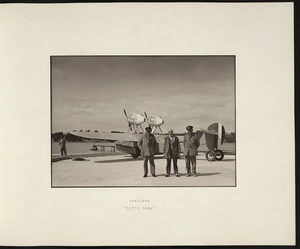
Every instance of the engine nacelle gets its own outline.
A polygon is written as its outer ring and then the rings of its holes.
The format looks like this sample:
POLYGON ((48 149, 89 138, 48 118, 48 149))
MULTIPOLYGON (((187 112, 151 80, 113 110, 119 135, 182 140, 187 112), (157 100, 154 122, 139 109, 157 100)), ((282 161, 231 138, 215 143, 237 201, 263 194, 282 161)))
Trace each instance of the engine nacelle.
POLYGON ((140 125, 145 122, 146 119, 142 115, 134 113, 130 114, 127 117, 128 122, 131 124, 140 125))
POLYGON ((155 116, 151 116, 148 120, 149 125, 152 126, 158 127, 162 125, 163 123, 164 125, 164 120, 160 117, 155 116))

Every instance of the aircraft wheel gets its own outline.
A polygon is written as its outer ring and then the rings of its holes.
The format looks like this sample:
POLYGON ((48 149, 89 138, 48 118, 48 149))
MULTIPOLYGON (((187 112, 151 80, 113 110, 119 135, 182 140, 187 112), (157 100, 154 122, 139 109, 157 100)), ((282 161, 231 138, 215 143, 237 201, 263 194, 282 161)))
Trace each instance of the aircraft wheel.
POLYGON ((224 158, 224 154, 223 151, 219 150, 215 150, 215 159, 219 161, 220 161, 224 158))
POLYGON ((216 157, 216 155, 214 151, 211 150, 205 153, 207 154, 205 156, 208 161, 215 161, 216 157))

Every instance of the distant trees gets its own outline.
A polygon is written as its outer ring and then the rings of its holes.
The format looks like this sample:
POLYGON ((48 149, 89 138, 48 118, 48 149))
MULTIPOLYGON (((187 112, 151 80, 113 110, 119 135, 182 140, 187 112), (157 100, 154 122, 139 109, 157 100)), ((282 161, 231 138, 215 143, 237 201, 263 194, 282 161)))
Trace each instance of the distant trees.
POLYGON ((64 135, 63 132, 55 132, 57 133, 52 133, 51 135, 51 139, 56 142, 57 142, 62 138, 63 138, 64 135))
MULTIPOLYGON (((74 134, 67 133, 65 136, 67 141, 70 142, 80 142, 84 141, 84 138, 73 135, 74 134)), ((55 142, 57 142, 64 137, 64 133, 62 132, 55 132, 57 133, 52 133, 51 135, 51 139, 55 142)))
POLYGON ((236 141, 236 136, 235 132, 231 132, 230 134, 226 135, 225 136, 225 142, 230 143, 235 143, 236 141))

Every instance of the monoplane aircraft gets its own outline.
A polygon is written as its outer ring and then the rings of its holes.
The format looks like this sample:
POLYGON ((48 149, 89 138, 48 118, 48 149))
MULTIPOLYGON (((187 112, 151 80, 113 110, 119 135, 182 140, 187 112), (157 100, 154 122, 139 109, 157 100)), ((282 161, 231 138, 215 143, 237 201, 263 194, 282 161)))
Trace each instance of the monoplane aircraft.
MULTIPOLYGON (((94 139, 116 141, 116 149, 122 152, 129 154, 134 158, 139 157, 141 152, 137 144, 142 134, 139 130, 140 128, 143 132, 143 129, 141 125, 147 121, 148 125, 151 127, 152 131, 151 131, 155 136, 157 143, 155 149, 155 154, 163 154, 164 150, 164 141, 168 134, 163 134, 160 126, 164 124, 164 120, 160 117, 154 116, 150 116, 149 119, 145 111, 145 116, 135 113, 127 114, 125 109, 123 109, 127 121, 129 126, 128 133, 95 132, 69 132, 73 135, 89 139, 94 139), (157 127, 161 132, 161 133, 155 134, 157 127)), ((221 160, 223 159, 224 155, 223 151, 218 148, 222 145, 224 141, 225 135, 225 129, 223 125, 219 123, 213 123, 206 129, 198 129, 195 133, 200 141, 204 133, 205 135, 206 145, 208 149, 205 156, 208 161, 221 160)), ((184 137, 183 134, 175 134, 178 136, 183 152, 183 141, 184 137)))

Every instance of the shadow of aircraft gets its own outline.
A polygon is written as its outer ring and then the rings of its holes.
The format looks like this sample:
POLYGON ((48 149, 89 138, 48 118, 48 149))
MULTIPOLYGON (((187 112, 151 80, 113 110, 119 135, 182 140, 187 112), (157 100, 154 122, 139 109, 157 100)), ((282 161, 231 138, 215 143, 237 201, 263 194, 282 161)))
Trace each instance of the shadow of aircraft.
POLYGON ((222 160, 218 162, 227 162, 236 161, 236 159, 224 159, 222 160))

